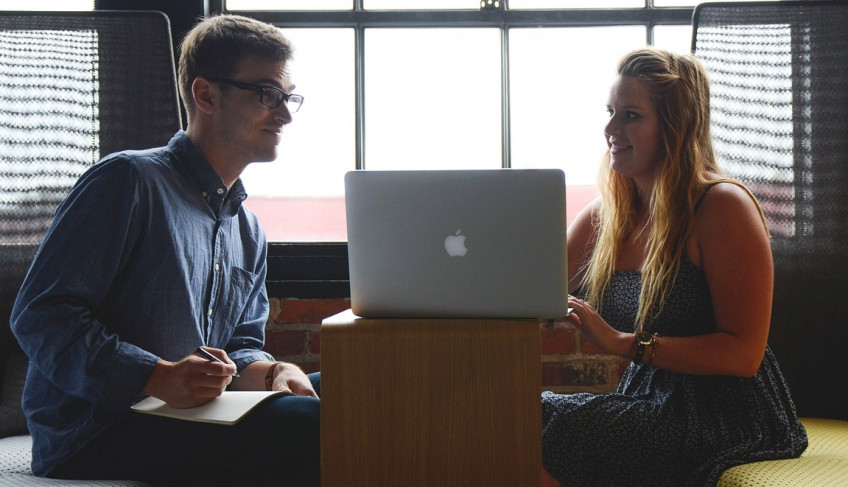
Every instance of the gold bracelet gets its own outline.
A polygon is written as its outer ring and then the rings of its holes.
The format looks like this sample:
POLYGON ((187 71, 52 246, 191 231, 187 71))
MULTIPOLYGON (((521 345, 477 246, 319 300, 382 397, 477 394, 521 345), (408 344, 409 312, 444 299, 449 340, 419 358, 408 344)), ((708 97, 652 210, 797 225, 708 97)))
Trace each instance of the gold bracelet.
POLYGON ((644 363, 647 365, 652 365, 653 362, 659 346, 659 334, 655 333, 652 340, 651 353, 649 359, 644 363))
POLYGON ((276 366, 280 364, 279 362, 274 362, 269 368, 265 376, 265 390, 268 391, 272 390, 272 387, 274 379, 274 373, 276 366))
POLYGON ((647 347, 651 347, 653 345, 655 336, 645 331, 638 331, 634 333, 634 343, 636 348, 634 353, 633 362, 637 364, 643 364, 643 355, 647 347))

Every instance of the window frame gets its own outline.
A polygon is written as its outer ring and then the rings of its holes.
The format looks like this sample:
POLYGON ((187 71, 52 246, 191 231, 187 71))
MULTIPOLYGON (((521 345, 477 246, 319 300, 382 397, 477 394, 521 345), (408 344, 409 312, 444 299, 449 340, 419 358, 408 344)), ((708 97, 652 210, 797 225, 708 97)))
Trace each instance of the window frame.
MULTIPOLYGON (((354 28, 355 70, 355 162, 350 169, 361 169, 365 167, 365 119, 364 106, 365 84, 364 42, 366 28, 500 28, 501 56, 501 86, 502 168, 511 167, 509 95, 509 30, 518 27, 586 27, 643 25, 646 29, 646 44, 653 44, 653 28, 658 25, 690 25, 695 7, 653 7, 653 0, 647 0, 644 8, 510 10, 501 2, 502 7, 494 9, 464 10, 364 10, 362 0, 353 0, 353 9, 344 11, 254 11, 240 10, 231 12, 261 20, 282 28, 354 28)), ((311 243, 269 242, 267 288, 270 296, 280 298, 345 298, 350 296, 346 242, 315 242, 311 243)), ((225 0, 209 0, 209 7, 212 12, 226 12, 225 0)))

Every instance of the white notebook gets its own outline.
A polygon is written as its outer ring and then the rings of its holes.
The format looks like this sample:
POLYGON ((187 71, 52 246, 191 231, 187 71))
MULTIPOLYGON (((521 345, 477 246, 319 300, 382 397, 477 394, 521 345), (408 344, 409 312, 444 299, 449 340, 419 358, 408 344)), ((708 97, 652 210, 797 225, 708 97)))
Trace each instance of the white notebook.
POLYGON ((357 316, 373 318, 391 317, 496 318, 556 318, 566 315, 567 299, 565 176, 559 169, 494 169, 490 170, 350 171, 345 178, 349 265, 352 309, 357 316))
POLYGON ((175 408, 168 405, 163 401, 153 397, 148 397, 132 406, 133 410, 140 413, 150 414, 191 421, 225 424, 234 424, 244 417, 247 413, 263 401, 272 397, 291 393, 280 391, 225 391, 222 395, 201 406, 192 408, 175 408))

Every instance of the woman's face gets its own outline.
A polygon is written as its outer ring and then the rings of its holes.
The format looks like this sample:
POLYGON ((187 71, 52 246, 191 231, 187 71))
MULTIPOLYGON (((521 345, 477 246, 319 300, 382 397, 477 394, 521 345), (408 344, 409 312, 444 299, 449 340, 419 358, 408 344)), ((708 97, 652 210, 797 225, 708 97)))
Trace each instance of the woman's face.
POLYGON ((650 96, 646 83, 634 77, 619 76, 611 88, 607 108, 610 118, 604 130, 610 156, 610 165, 613 170, 625 176, 633 178, 637 184, 649 184, 653 179, 660 157, 660 122, 656 107, 650 96))

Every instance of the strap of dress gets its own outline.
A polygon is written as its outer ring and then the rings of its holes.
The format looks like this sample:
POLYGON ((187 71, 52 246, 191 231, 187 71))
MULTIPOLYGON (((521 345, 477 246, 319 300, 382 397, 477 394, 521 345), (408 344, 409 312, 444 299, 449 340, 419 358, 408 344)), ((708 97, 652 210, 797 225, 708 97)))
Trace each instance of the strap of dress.
POLYGON ((704 190, 702 194, 699 198, 694 208, 694 213, 697 214, 699 208, 704 198, 709 190, 719 183, 727 181, 725 180, 718 180, 709 182, 707 186, 704 190))
MULTIPOLYGON (((708 182, 706 187, 695 205, 695 212, 697 215, 698 210, 701 206, 701 203, 709 190, 713 189, 713 187, 721 183, 730 183, 740 187, 748 194, 757 206, 758 209, 763 220, 763 224, 766 224, 765 216, 762 208, 756 197, 747 186, 734 179, 723 178, 708 182)), ((765 228, 769 228, 767 224, 765 228)))
POLYGON ((708 191, 718 184, 723 183, 727 183, 734 184, 740 187, 747 192, 752 199, 756 200, 753 194, 742 184, 732 179, 724 178, 714 180, 706 183, 707 185, 702 194, 697 201, 694 210, 695 215, 708 191))
POLYGON ((708 191, 718 184, 723 183, 728 183, 736 185, 743 189, 756 204, 763 223, 768 231, 768 226, 763 213, 762 209, 753 193, 743 184, 736 180, 723 178, 708 182, 704 191, 695 205, 694 212, 696 214, 702 202, 708 191))

